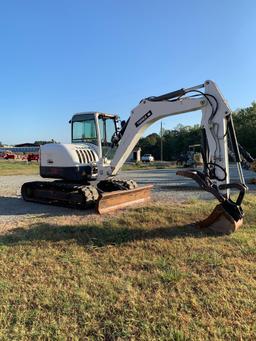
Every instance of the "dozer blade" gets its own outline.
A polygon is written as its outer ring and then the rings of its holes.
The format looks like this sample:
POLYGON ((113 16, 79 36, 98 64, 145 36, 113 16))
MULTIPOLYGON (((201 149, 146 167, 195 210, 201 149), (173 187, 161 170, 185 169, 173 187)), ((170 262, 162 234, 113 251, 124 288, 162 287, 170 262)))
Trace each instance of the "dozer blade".
POLYGON ((227 211, 223 208, 222 204, 218 204, 214 209, 210 215, 204 220, 196 223, 197 228, 206 228, 218 233, 225 234, 230 234, 234 232, 242 226, 243 222, 243 218, 240 219, 236 221, 231 215, 227 213, 227 211))
POLYGON ((140 187, 130 190, 122 190, 109 192, 101 193, 97 204, 97 213, 102 214, 107 213, 118 209, 133 205, 142 203, 148 201, 151 197, 151 190, 153 187, 153 185, 149 185, 140 187))

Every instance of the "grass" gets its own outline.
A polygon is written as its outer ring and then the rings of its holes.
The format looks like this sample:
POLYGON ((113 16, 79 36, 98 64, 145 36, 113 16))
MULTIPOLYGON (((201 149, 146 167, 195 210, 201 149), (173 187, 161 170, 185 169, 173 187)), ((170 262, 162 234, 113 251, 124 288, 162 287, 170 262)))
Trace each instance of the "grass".
POLYGON ((27 163, 26 161, 3 160, 1 160, 0 163, 0 176, 17 175, 28 175, 39 174, 39 170, 38 163, 36 162, 31 162, 27 163))
POLYGON ((0 237, 0 295, 1 299, 0 314, 0 340, 86 340, 172 340, 176 341, 195 340, 256 340, 255 314, 256 310, 256 196, 248 195, 245 203, 246 219, 244 227, 235 234, 228 236, 220 236, 197 230, 189 223, 205 217, 214 206, 214 202, 193 201, 174 205, 155 203, 118 213, 114 216, 100 217, 94 216, 86 218, 76 217, 55 219, 39 217, 19 223, 18 228, 0 237))
MULTIPOLYGON (((32 162, 28 163, 24 161, 4 160, 0 160, 0 176, 15 175, 32 175, 39 174, 39 164, 36 162, 32 162)), ((136 170, 159 169, 166 169, 175 168, 175 166, 169 163, 155 163, 151 164, 143 163, 134 164, 128 163, 130 164, 125 164, 122 168, 123 171, 136 170)))

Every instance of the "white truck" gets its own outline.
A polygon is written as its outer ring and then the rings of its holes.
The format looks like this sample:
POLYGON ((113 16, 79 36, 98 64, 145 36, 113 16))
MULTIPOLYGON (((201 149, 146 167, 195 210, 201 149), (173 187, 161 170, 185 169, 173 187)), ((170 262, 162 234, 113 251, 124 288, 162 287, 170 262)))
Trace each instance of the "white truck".
POLYGON ((154 162, 154 156, 153 158, 152 154, 145 154, 141 157, 141 161, 144 162, 154 162))

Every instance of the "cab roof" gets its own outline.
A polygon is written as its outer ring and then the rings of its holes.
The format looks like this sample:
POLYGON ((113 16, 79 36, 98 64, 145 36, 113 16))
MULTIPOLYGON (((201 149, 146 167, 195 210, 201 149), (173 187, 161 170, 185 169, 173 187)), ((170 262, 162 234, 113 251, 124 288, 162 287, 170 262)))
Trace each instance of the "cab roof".
POLYGON ((112 118, 116 118, 118 116, 116 115, 109 114, 97 112, 82 112, 74 114, 69 122, 69 123, 78 121, 82 121, 86 119, 93 119, 97 114, 100 117, 112 118))

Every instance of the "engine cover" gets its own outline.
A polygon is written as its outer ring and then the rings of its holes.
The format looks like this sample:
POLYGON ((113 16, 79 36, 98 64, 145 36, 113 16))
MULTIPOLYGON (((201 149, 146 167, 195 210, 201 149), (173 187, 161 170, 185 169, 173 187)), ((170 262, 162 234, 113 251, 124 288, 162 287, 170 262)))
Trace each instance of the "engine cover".
POLYGON ((45 144, 40 147, 40 175, 45 178, 50 178, 63 179, 67 181, 81 181, 92 180, 97 178, 97 163, 99 159, 96 151, 91 148, 85 144, 45 144))

